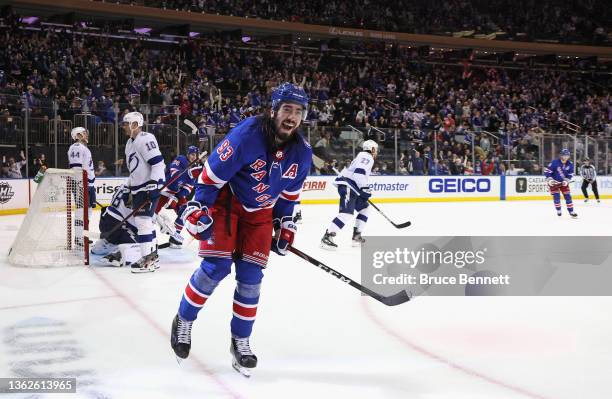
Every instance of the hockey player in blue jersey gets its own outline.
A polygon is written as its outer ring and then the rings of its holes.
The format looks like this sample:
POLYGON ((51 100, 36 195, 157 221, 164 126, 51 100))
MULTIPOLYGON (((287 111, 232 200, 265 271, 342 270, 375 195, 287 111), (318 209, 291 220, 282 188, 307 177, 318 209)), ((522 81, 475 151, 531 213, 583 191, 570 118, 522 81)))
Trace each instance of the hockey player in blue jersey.
MULTIPOLYGON (((183 227, 182 213, 192 193, 197 178, 202 166, 199 162, 191 166, 189 171, 183 174, 170 184, 160 193, 161 195, 156 208, 157 220, 164 233, 167 228, 159 213, 163 209, 170 209, 174 210, 177 216, 174 222, 174 231, 167 232, 170 236, 169 242, 171 248, 181 248, 183 241, 181 234, 183 227)), ((195 146, 189 146, 186 156, 182 155, 177 156, 169 165, 166 172, 166 181, 170 181, 175 175, 180 173, 189 167, 190 163, 196 160, 199 155, 199 149, 195 146)))
POLYGON ((564 197, 568 212, 572 218, 577 218, 578 215, 574 211, 572 199, 569 185, 574 173, 574 168, 573 163, 569 160, 570 156, 570 152, 567 148, 560 151, 560 158, 554 160, 543 170, 551 193, 558 216, 562 216, 560 194, 562 193, 564 197))
POLYGON ((333 219, 321 240, 321 247, 330 250, 335 250, 339 247, 333 240, 336 235, 352 218, 355 211, 357 211, 357 215, 352 238, 353 246, 361 246, 366 241, 361 235, 367 222, 369 214, 369 205, 368 201, 371 195, 371 191, 368 184, 368 179, 378 153, 378 144, 372 140, 368 140, 362 143, 362 150, 347 168, 343 169, 333 183, 337 188, 340 196, 339 209, 338 215, 333 219))
POLYGON ((117 188, 108 207, 103 207, 99 223, 99 230, 102 235, 108 235, 108 237, 99 239, 91 249, 91 253, 95 255, 101 255, 104 262, 113 266, 129 266, 140 259, 141 255, 140 248, 136 238, 138 231, 135 225, 133 216, 124 223, 122 223, 120 228, 115 229, 116 225, 121 223, 132 212, 131 205, 131 196, 130 191, 124 184, 117 188))
POLYGON ((230 131, 208 158, 196 185, 194 201, 188 203, 183 215, 186 230, 200 241, 200 255, 203 259, 199 267, 192 275, 183 293, 178 312, 172 324, 171 345, 178 358, 186 358, 190 352, 192 323, 207 300, 217 286, 230 272, 230 267, 234 263, 237 283, 234 293, 230 351, 233 357, 232 366, 245 376, 258 362, 250 348, 249 339, 255 321, 263 274, 271 250, 282 256, 286 255, 296 233, 296 226, 292 220, 293 212, 312 161, 312 148, 297 130, 307 114, 308 98, 303 88, 286 82, 273 91, 271 112, 262 115, 246 118, 230 131))

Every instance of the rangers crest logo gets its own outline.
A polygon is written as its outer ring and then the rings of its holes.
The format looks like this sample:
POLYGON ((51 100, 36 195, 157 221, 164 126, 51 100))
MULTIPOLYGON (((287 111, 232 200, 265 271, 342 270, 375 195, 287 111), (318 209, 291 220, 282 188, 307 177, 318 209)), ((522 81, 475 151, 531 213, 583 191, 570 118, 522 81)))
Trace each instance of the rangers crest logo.
POLYGON ((8 202, 14 195, 15 194, 13 190, 11 185, 7 182, 1 182, 0 185, 0 204, 4 204, 8 202))

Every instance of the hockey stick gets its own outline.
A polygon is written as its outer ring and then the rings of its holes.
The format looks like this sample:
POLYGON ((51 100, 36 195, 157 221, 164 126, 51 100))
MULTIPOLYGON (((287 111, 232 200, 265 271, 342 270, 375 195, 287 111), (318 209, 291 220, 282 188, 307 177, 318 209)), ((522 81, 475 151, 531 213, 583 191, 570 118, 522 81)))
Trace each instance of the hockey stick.
MULTIPOLYGON (((394 222, 377 206, 369 199, 366 201, 376 210, 388 221, 395 227, 398 229, 402 229, 403 228, 411 226, 411 222, 409 221, 403 223, 399 223, 399 224, 394 222)), ((340 174, 340 173, 336 168, 332 168, 336 174, 340 174)))
POLYGON ((410 300, 411 298, 407 291, 403 290, 391 296, 384 296, 375 292, 351 279, 348 277, 292 246, 290 246, 289 251, 331 275, 348 284, 354 288, 388 306, 395 306, 401 304, 410 300))
POLYGON ((186 120, 185 118, 184 123, 192 129, 192 134, 197 134, 198 130, 198 129, 194 123, 187 119, 186 120))
POLYGON ((376 206, 373 202, 368 199, 368 203, 375 209, 388 221, 395 227, 399 229, 401 229, 407 227, 411 225, 411 222, 409 221, 403 223, 397 224, 391 220, 388 216, 384 214, 382 210, 376 206))
MULTIPOLYGON (((100 238, 106 238, 108 237, 117 230, 140 210, 149 204, 150 204, 150 200, 148 199, 138 207, 132 211, 132 212, 105 234, 100 234, 100 238)), ((207 151, 204 151, 198 158, 188 164, 186 168, 179 173, 174 176, 163 185, 161 189, 159 189, 160 192, 166 188, 180 177, 185 173, 196 163, 202 161, 207 154, 207 151)), ((89 234, 88 231, 85 235, 89 234)))

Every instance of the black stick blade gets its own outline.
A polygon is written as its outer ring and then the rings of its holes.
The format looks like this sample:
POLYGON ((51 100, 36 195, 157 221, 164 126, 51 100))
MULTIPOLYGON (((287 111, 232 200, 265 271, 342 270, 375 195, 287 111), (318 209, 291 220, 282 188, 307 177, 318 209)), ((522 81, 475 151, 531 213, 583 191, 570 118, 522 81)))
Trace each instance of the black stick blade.
POLYGON ((406 228, 404 227, 409 227, 411 224, 411 222, 409 221, 404 223, 399 224, 395 224, 394 222, 394 226, 399 229, 406 228))
POLYGON ((383 303, 388 306, 395 306, 409 301, 411 298, 407 291, 403 290, 393 295, 385 297, 381 297, 379 300, 383 303))

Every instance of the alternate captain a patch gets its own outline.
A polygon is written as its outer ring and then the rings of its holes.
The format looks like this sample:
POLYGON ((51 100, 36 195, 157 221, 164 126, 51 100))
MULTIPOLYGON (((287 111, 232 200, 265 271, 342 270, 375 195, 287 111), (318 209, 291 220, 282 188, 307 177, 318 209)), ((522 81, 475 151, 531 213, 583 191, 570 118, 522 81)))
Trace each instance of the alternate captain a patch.
POLYGON ((282 176, 282 178, 295 179, 297 175, 298 169, 298 164, 296 163, 292 163, 285 173, 282 176))

